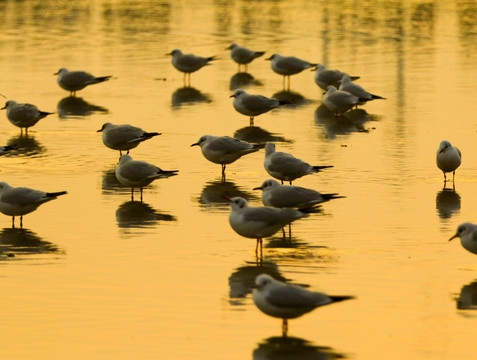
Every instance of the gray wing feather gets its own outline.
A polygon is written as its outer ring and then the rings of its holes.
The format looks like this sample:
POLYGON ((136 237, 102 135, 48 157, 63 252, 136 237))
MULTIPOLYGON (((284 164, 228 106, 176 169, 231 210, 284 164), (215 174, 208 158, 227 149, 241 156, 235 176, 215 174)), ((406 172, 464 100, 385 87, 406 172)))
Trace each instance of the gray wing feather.
POLYGON ((315 307, 331 303, 332 301, 326 294, 309 291, 294 285, 287 285, 272 290, 265 299, 273 305, 280 307, 303 308, 315 307))

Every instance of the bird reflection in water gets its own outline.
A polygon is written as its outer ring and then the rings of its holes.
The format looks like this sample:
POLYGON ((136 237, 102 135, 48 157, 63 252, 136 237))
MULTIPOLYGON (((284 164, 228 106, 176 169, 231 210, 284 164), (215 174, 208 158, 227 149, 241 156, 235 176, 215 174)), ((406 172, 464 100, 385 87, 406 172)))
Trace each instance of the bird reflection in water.
POLYGON ((35 138, 35 137, 30 134, 19 134, 21 135, 14 136, 8 140, 7 145, 11 146, 14 148, 4 156, 16 156, 20 155, 25 156, 33 156, 38 155, 45 152, 46 148, 39 143, 35 138))
POLYGON ((212 102, 210 95, 202 93, 199 90, 192 87, 183 87, 177 89, 172 95, 172 104, 173 108, 178 108, 184 105, 204 102, 208 103, 212 102))
POLYGON ((322 360, 343 359, 347 357, 344 354, 338 353, 330 347, 315 345, 307 340, 295 337, 285 337, 271 337, 260 342, 252 354, 254 360, 275 360, 294 360, 298 359, 305 360, 322 360))
POLYGON ((297 92, 287 90, 283 90, 273 94, 272 97, 278 100, 287 104, 287 107, 291 107, 295 108, 310 103, 310 100, 307 99, 302 95, 297 92))
POLYGON ((252 193, 243 190, 232 181, 227 181, 223 182, 222 180, 218 180, 206 183, 198 199, 199 204, 201 204, 203 208, 217 208, 229 210, 231 204, 224 198, 224 194, 225 195, 231 198, 234 197, 241 197, 247 200, 259 200, 260 198, 252 193))
POLYGON ((256 262, 246 262, 246 264, 236 268, 232 274, 228 278, 230 290, 229 293, 229 299, 230 305, 244 305, 246 296, 252 293, 253 288, 255 285, 255 279, 259 274, 265 273, 280 281, 288 281, 280 273, 276 264, 268 261, 263 261, 261 265, 256 262))
POLYGON ((5 228, 0 231, 0 259, 2 259, 5 255, 10 257, 11 254, 18 255, 29 255, 51 253, 64 253, 57 246, 47 241, 42 240, 38 235, 30 230, 23 228, 5 228))
POLYGON ((463 286, 460 293, 458 297, 455 297, 456 305, 457 309, 462 310, 477 310, 477 280, 475 280, 469 284, 463 286))
POLYGON ((248 126, 243 128, 236 130, 234 134, 234 138, 252 143, 280 142, 290 143, 293 141, 287 139, 280 135, 272 133, 268 131, 257 126, 248 126))
POLYGON ((238 72, 231 77, 230 82, 230 90, 234 90, 247 87, 248 86, 262 86, 263 84, 262 82, 254 78, 251 74, 244 72, 238 72))
POLYGON ((452 189, 444 187, 442 190, 437 193, 436 198, 436 207, 438 214, 441 219, 448 219, 459 212, 461 207, 461 199, 460 195, 456 192, 454 188, 452 189))
POLYGON ((61 119, 84 117, 91 115, 95 113, 101 113, 105 114, 109 113, 108 109, 87 102, 81 97, 68 96, 60 100, 57 105, 57 111, 61 119))
POLYGON ((314 118, 315 116, 315 124, 323 128, 327 138, 333 139, 340 134, 347 134, 355 132, 369 132, 369 130, 364 127, 364 124, 370 121, 377 121, 376 117, 368 113, 363 109, 353 109, 340 116, 335 116, 326 106, 322 104, 315 111, 314 118))
POLYGON ((142 228, 151 227, 157 224, 161 221, 178 221, 175 216, 157 211, 148 204, 138 201, 128 201, 119 206, 116 212, 116 217, 119 228, 142 228))
POLYGON ((108 194, 117 193, 119 192, 123 194, 128 194, 130 193, 130 189, 125 187, 118 181, 116 176, 115 173, 115 168, 106 170, 103 171, 102 180, 102 193, 104 194, 108 194))

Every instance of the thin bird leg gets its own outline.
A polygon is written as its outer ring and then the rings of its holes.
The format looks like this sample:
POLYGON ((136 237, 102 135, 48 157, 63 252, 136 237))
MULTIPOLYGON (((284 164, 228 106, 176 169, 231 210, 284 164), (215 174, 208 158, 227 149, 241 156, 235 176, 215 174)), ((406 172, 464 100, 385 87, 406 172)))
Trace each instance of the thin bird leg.
POLYGON ((283 237, 284 241, 286 239, 286 235, 285 228, 282 228, 283 237))
POLYGON ((15 216, 12 216, 12 228, 15 228, 15 223, 14 225, 15 220, 15 216))
POLYGON ((282 186, 284 183, 282 179, 281 182, 282 186))
POLYGON ((131 201, 134 201, 134 189, 132 186, 131 191, 131 201))
POLYGON ((238 73, 240 73, 241 68, 241 64, 238 64, 238 73))
POLYGON ((254 116, 250 116, 250 126, 254 126, 254 116))
POLYGON ((20 218, 20 228, 23 228, 22 217, 21 215, 20 218))
POLYGON ((292 185, 292 181, 289 181, 289 185, 292 185))
POLYGON ((288 319, 284 318, 283 320, 282 327, 282 333, 283 337, 286 337, 288 332, 288 319))
POLYGON ((455 180, 455 171, 453 171, 453 183, 455 180))
POLYGON ((246 73, 248 69, 248 65, 246 64, 244 64, 244 72, 246 73))
POLYGON ((142 203, 143 199, 143 189, 141 186, 140 191, 140 200, 142 203))
POLYGON ((257 258, 258 256, 258 245, 259 247, 260 238, 257 238, 256 247, 255 251, 257 258))
POLYGON ((291 240, 291 223, 288 224, 289 232, 289 240, 291 240))

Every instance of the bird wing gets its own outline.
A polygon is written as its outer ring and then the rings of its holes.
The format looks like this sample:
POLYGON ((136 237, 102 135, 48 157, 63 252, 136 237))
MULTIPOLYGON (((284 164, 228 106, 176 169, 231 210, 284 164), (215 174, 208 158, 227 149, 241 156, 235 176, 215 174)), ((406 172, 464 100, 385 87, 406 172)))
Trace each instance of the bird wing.
POLYGON ((278 172, 290 173, 301 172, 305 172, 311 168, 311 165, 293 156, 293 155, 281 152, 275 152, 273 157, 271 159, 269 166, 269 170, 273 172, 275 171, 278 172))
POLYGON ((246 142, 235 139, 231 137, 226 136, 224 137, 219 137, 210 142, 207 146, 209 150, 215 151, 223 153, 234 153, 245 150, 254 149, 252 145, 246 142))
POLYGON ((154 177, 158 175, 162 170, 155 166, 144 161, 138 160, 134 160, 120 166, 119 171, 120 175, 129 180, 134 181, 139 181, 145 179, 149 177, 154 177))
POLYGON ((247 108, 252 111, 262 111, 265 109, 271 109, 279 106, 279 102, 275 99, 268 98, 264 96, 260 95, 251 95, 244 97, 241 99, 243 106, 247 108))
POLYGON ((271 201, 275 207, 302 207, 308 205, 308 206, 312 205, 317 204, 323 201, 320 193, 314 190, 296 186, 282 186, 273 190, 272 195, 271 201))
POLYGON ((187 55, 182 55, 177 61, 178 64, 183 66, 192 67, 196 66, 199 64, 203 64, 207 63, 208 59, 190 54, 185 54, 187 55))
POLYGON ((300 287, 293 285, 288 284, 272 289, 266 297, 266 300, 271 304, 279 307, 302 308, 315 307, 331 303, 332 301, 326 294, 309 291, 300 287))
POLYGON ((62 75, 62 81, 66 83, 67 84, 87 84, 95 82, 95 77, 92 75, 86 72, 82 71, 71 71, 62 75))
POLYGON ((272 225, 283 224, 283 226, 296 219, 305 215, 296 210, 292 209, 280 209, 269 207, 249 207, 247 212, 244 213, 244 220, 252 222, 252 221, 256 221, 264 223, 268 225, 272 225))
POLYGON ((29 188, 21 187, 13 188, 6 191, 1 194, 1 201, 9 204, 16 205, 24 206, 43 202, 53 198, 46 198, 45 195, 46 195, 43 191, 35 190, 29 188))

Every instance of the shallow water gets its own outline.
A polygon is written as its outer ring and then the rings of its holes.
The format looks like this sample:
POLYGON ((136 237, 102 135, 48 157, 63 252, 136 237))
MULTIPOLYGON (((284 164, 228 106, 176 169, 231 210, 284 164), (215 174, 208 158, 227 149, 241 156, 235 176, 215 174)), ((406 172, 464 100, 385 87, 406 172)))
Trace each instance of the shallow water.
POLYGON ((17 143, 20 148, 2 157, 1 180, 14 185, 69 193, 24 217, 24 229, 11 229, 11 218, 0 216, 0 280, 2 309, 0 358, 4 359, 131 359, 278 358, 427 359, 474 358, 475 347, 477 265, 475 256, 465 251, 457 241, 447 243, 461 222, 474 221, 477 207, 473 202, 477 176, 477 159, 472 156, 477 127, 474 117, 477 70, 477 6, 472 1, 383 1, 366 4, 349 1, 259 1, 150 2, 104 1, 3 1, 0 40, 1 93, 9 99, 36 104, 41 110, 56 112, 31 128, 27 139, 1 113, 0 144, 17 143), (346 196, 322 205, 322 212, 292 224, 292 239, 283 239, 280 233, 265 241, 263 265, 257 266, 254 240, 237 236, 228 224, 229 207, 221 194, 246 196, 252 205, 260 205, 260 194, 252 189, 269 177, 263 167, 263 151, 250 154, 227 167, 227 184, 220 183, 220 166, 206 161, 197 147, 189 147, 203 134, 228 135, 251 141, 276 141, 278 150, 289 152, 315 165, 332 164, 334 168, 297 180, 295 184, 346 196), (330 118, 322 108, 322 93, 308 70, 291 77, 291 91, 283 94, 282 80, 261 57, 249 65, 247 75, 240 74, 225 48, 233 41, 256 50, 295 56, 360 76, 360 85, 388 99, 370 102, 347 117, 330 118), (280 321, 258 312, 249 295, 255 276, 261 272, 331 294, 351 294, 358 299, 323 308, 290 322, 289 338, 280 338, 280 321), (97 131, 104 122, 127 123, 163 133, 131 151, 132 156, 168 169, 179 169, 179 176, 157 181, 145 189, 143 203, 131 202, 129 189, 120 186, 113 175, 119 153, 105 147, 97 131), (255 129, 248 128, 248 119, 234 110, 229 95, 238 87, 267 96, 293 96, 295 103, 255 118, 255 129), (57 85, 53 73, 62 67, 86 70, 96 75, 114 75, 110 81, 83 89, 75 99, 57 85), (192 75, 191 87, 187 88, 165 54, 176 48, 203 56, 217 55, 220 59, 192 75), (444 189, 442 175, 434 163, 438 143, 445 138, 459 147, 464 158, 455 180, 444 189))

